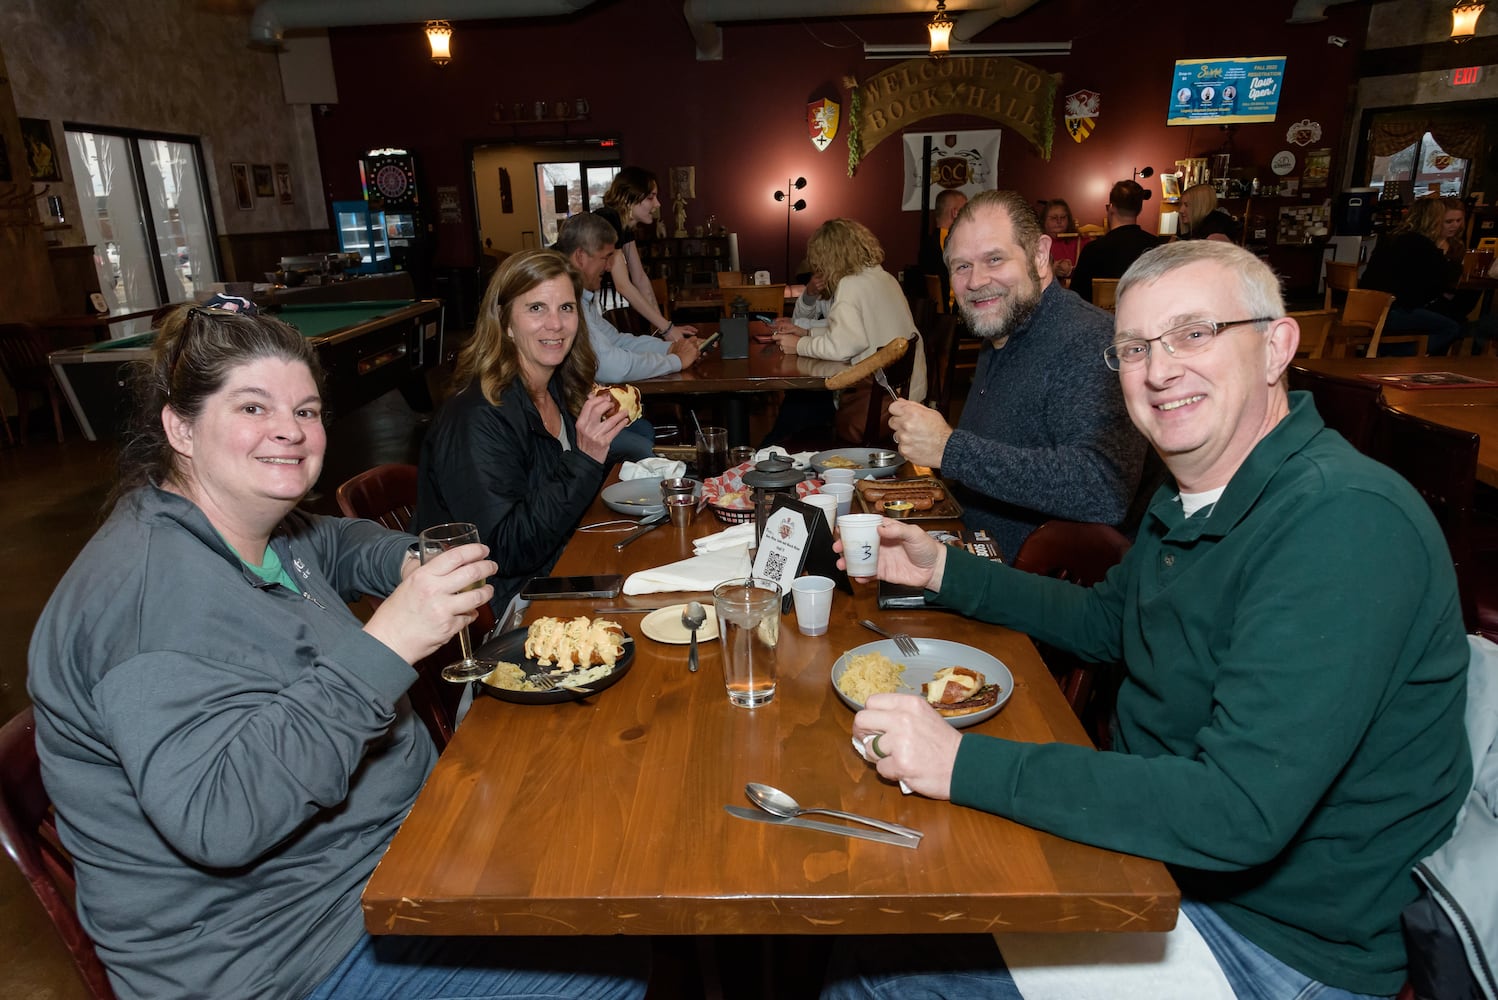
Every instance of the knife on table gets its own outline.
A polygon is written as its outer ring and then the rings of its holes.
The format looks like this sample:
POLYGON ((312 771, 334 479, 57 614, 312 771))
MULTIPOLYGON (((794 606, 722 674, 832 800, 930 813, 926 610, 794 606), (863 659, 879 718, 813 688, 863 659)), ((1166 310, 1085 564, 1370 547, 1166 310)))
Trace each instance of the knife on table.
POLYGON ((775 825, 801 828, 836 834, 914 849, 919 846, 921 840, 902 835, 871 829, 865 829, 800 818, 786 818, 776 817, 757 809, 732 805, 724 805, 725 811, 738 818, 775 825))
POLYGON ((664 511, 658 514, 641 519, 639 527, 615 544, 616 551, 620 551, 630 543, 666 521, 670 516, 664 511))

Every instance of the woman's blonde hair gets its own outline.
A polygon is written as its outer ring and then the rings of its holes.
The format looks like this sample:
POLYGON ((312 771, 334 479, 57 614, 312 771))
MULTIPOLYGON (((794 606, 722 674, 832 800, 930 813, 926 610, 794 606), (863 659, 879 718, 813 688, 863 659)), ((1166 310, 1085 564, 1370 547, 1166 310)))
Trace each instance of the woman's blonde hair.
POLYGON ((878 240, 866 226, 854 220, 843 218, 836 218, 823 223, 813 234, 807 244, 807 257, 813 273, 822 275, 829 296, 835 295, 837 283, 843 278, 880 265, 884 258, 884 252, 878 240))
POLYGON ((1442 238, 1444 218, 1447 210, 1443 198, 1431 196, 1418 199, 1414 202, 1401 224, 1397 227, 1396 232, 1412 232, 1425 237, 1433 242, 1437 242, 1442 238))
POLYGON ((492 277, 482 299, 474 333, 457 357, 453 383, 459 391, 477 378, 486 401, 498 406, 503 392, 520 374, 519 356, 513 338, 507 335, 511 329, 516 300, 542 283, 564 276, 570 282, 577 307, 577 332, 571 348, 560 368, 563 396, 567 409, 575 416, 592 390, 597 364, 581 308, 582 278, 564 256, 550 249, 532 249, 513 254, 504 261, 492 277))
POLYGON ((1218 200, 1213 184, 1202 183, 1186 188, 1181 195, 1181 204, 1189 210, 1190 227, 1195 228, 1218 207, 1218 200))

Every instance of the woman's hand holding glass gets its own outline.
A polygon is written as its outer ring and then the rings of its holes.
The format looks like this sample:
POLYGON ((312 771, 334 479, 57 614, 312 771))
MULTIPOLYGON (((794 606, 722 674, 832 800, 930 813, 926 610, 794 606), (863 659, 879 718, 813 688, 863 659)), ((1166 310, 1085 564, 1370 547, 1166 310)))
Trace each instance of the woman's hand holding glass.
POLYGON ((589 396, 582 406, 576 419, 578 449, 600 463, 606 462, 609 448, 614 439, 630 421, 626 413, 621 410, 605 418, 603 414, 616 403, 609 394, 598 394, 589 396))
POLYGON ((493 588, 484 581, 498 571, 497 564, 487 559, 488 547, 475 541, 432 552, 426 560, 405 574, 405 578, 371 616, 364 629, 411 664, 439 650, 456 632, 466 634, 467 626, 477 618, 477 609, 493 598, 493 588))

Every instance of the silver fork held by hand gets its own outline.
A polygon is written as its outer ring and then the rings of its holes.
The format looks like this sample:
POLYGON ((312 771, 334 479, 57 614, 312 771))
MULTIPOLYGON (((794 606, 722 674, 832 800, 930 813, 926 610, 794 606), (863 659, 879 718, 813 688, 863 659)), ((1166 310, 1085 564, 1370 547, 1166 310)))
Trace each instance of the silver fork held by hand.
POLYGON ((883 368, 875 370, 874 379, 890 396, 892 400, 898 400, 899 396, 891 386, 883 368))

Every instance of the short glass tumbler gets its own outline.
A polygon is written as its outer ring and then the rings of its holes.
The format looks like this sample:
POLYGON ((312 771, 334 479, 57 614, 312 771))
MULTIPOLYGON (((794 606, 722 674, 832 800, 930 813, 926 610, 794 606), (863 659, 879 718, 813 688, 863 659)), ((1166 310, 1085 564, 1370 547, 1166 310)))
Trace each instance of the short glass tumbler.
POLYGON ((749 578, 721 583, 713 591, 714 606, 718 618, 725 686, 730 702, 737 707, 753 708, 770 703, 775 696, 777 677, 776 659, 780 622, 781 588, 775 581, 759 578, 749 578))

